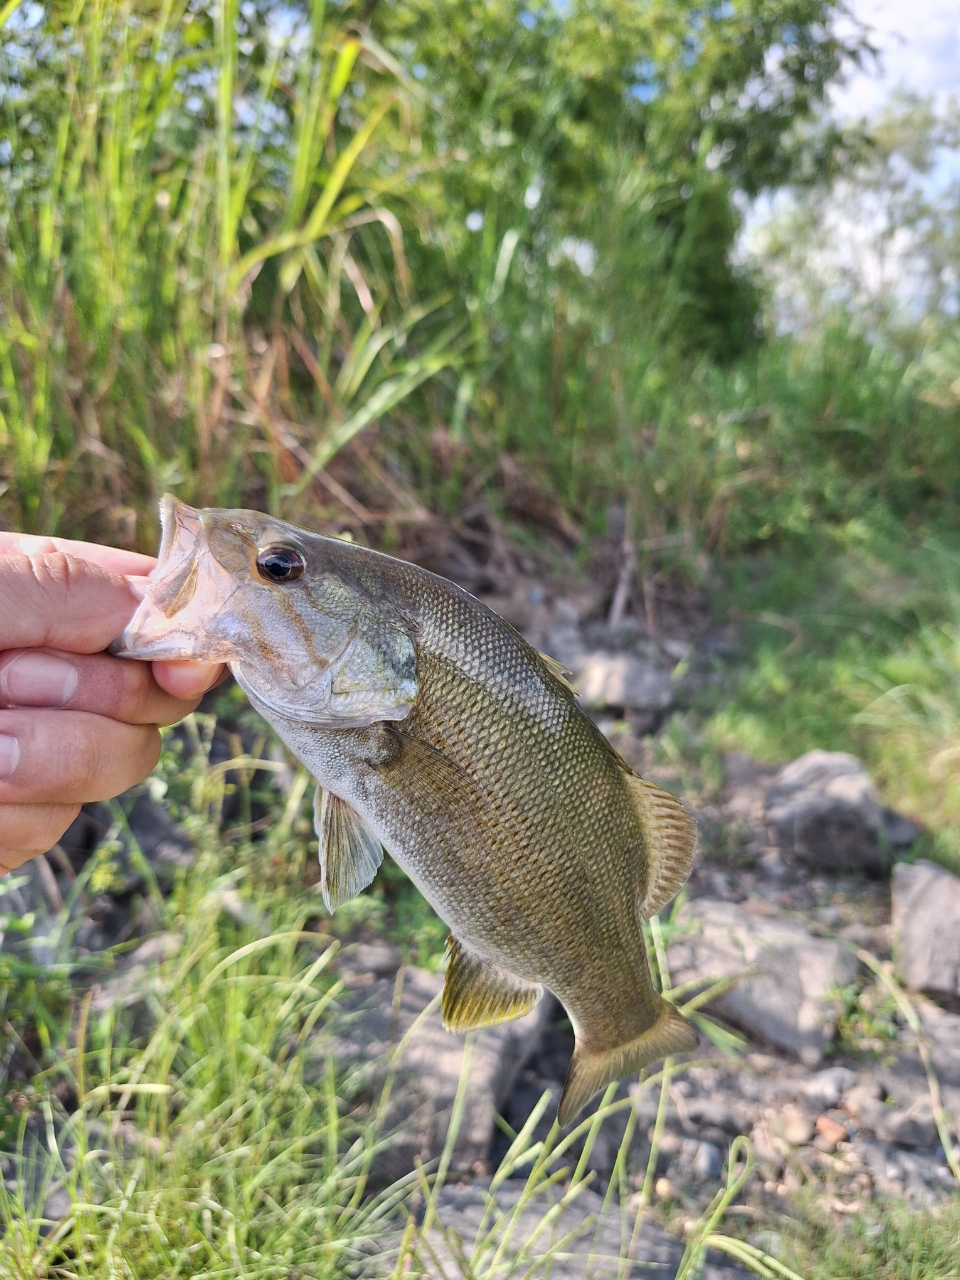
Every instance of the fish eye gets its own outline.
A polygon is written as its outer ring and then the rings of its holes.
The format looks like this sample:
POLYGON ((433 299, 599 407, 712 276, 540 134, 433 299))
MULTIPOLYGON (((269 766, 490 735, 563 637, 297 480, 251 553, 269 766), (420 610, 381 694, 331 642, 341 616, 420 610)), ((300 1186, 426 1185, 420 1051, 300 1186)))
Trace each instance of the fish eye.
POLYGON ((256 564, 259 575, 263 580, 278 584, 288 584, 301 578, 306 568, 305 558, 300 551, 289 547, 276 546, 261 550, 257 556, 256 564))

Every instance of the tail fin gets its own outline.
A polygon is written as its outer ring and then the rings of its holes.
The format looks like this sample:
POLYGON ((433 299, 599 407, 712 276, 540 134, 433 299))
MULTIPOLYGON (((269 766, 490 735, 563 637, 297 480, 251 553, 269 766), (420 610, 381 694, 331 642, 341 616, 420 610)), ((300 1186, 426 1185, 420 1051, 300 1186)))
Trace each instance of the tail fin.
POLYGON ((660 1013, 655 1024, 637 1038, 600 1052, 584 1052, 578 1044, 574 1052, 559 1106, 558 1119, 562 1127, 571 1121, 593 1096, 608 1084, 638 1070, 642 1067, 672 1054, 692 1050, 699 1044, 699 1036, 694 1027, 670 1003, 662 1002, 660 1013))

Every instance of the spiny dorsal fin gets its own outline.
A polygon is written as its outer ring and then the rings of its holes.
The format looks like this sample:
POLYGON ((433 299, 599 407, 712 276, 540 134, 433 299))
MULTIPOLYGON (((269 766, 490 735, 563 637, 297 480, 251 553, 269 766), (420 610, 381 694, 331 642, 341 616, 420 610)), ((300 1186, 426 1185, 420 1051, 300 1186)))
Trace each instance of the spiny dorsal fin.
POLYGON ((667 792, 631 773, 625 777, 645 832, 646 882, 638 896, 638 914, 643 920, 652 917, 678 892, 690 874, 696 849, 697 833, 693 820, 678 800, 667 792))
POLYGON ((318 786, 315 793, 314 812, 315 829, 320 841, 321 888, 325 904, 331 913, 371 883, 383 858, 383 849, 379 842, 369 835, 355 811, 342 800, 318 786))
POLYGON ((522 1016, 533 1008, 542 994, 542 986, 523 980, 494 964, 473 955, 451 933, 446 941, 448 962, 442 999, 443 1026, 448 1030, 456 1032, 488 1026, 522 1016))
POLYGON ((571 671, 557 660, 541 651, 538 651, 539 656, 546 666, 551 675, 559 681, 570 692, 578 696, 578 691, 570 681, 571 671))

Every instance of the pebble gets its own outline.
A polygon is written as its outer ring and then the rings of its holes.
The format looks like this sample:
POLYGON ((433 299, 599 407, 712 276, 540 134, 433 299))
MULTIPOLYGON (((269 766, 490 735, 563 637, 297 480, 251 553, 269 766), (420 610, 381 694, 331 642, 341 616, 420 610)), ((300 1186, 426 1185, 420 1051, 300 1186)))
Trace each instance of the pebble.
POLYGON ((821 1150, 834 1151, 838 1143, 845 1140, 848 1136, 848 1130, 844 1125, 824 1113, 817 1117, 815 1126, 818 1137, 821 1141, 821 1150))

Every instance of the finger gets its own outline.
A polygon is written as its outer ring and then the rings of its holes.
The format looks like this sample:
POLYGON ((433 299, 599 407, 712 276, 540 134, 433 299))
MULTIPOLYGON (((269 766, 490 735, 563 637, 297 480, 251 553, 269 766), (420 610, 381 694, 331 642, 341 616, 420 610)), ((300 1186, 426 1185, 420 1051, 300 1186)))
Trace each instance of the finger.
POLYGON ((157 763, 161 739, 157 727, 127 725, 101 716, 79 711, 13 709, 0 712, 0 804, 79 803, 110 798, 145 778, 157 763))
POLYGON ((0 598, 4 602, 0 620, 0 649, 45 647, 79 653, 94 653, 104 649, 119 636, 139 603, 139 593, 124 577, 91 563, 55 551, 32 556, 13 554, 0 557, 0 598))
POLYGON ((157 684, 176 699, 194 702, 209 690, 220 684, 227 674, 226 666, 182 660, 177 661, 157 662, 152 664, 154 678, 157 684))
POLYGON ((79 804, 52 804, 48 805, 0 805, 0 827, 3 844, 0 848, 0 875, 42 852, 45 852, 54 846, 81 811, 79 804))
POLYGON ((175 696, 156 682, 149 664, 120 659, 107 654, 78 655, 41 649, 25 649, 0 653, 0 708, 56 708, 90 712, 132 725, 167 725, 176 723, 193 710, 203 692, 219 678, 220 668, 205 664, 194 664, 193 685, 183 696, 175 696))
POLYGON ((153 557, 93 543, 59 538, 20 534, 9 532, 0 532, 0 555, 22 554, 32 556, 58 552, 100 567, 107 571, 123 575, 144 577, 150 574, 156 562, 153 557))

